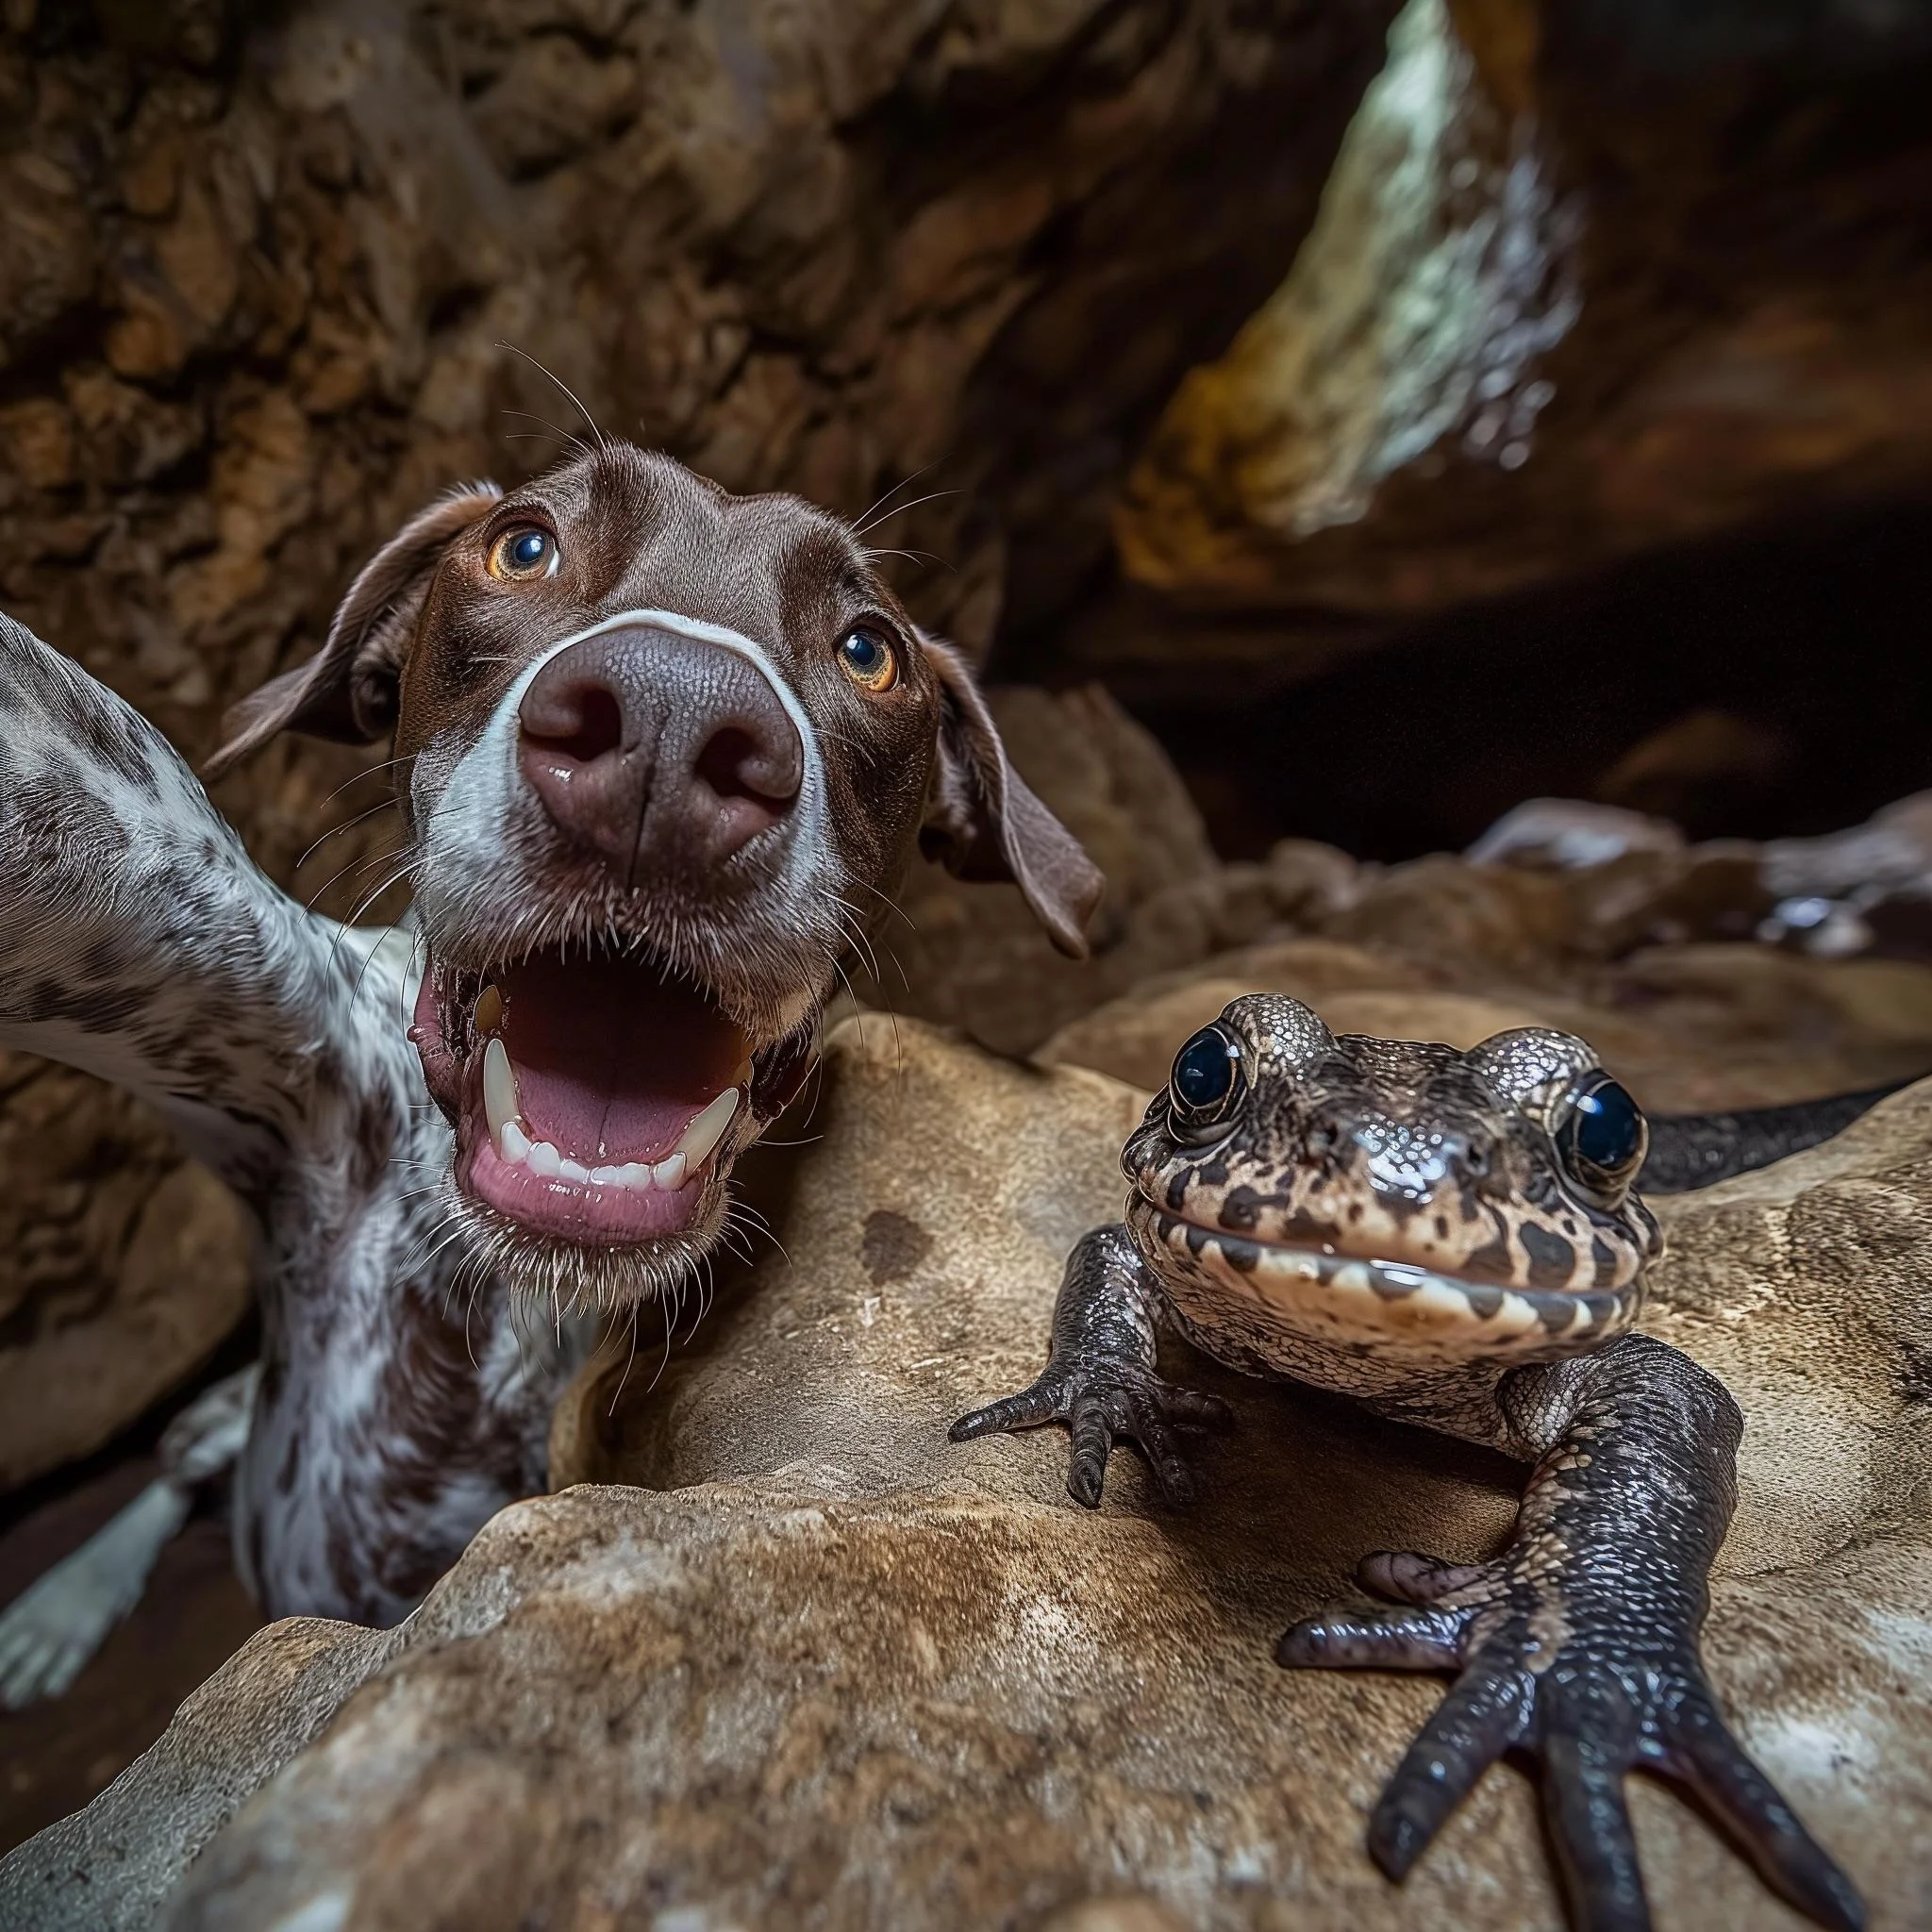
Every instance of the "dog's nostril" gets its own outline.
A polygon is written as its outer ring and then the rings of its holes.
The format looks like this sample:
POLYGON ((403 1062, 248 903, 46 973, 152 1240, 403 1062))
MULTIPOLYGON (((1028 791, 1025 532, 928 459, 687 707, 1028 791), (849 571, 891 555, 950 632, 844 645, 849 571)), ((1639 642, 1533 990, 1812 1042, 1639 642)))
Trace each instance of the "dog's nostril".
POLYGON ((525 706, 522 723, 525 736, 541 744, 545 750, 560 753, 584 764, 622 748, 624 733, 623 711, 617 695, 606 687, 586 682, 550 695, 550 702, 540 707, 525 706))
POLYGON ((746 729, 734 725, 718 730, 704 745, 695 763, 696 774, 719 799, 745 798, 766 808, 774 817, 781 814, 796 794, 800 780, 799 759, 787 755, 788 747, 774 747, 746 729))

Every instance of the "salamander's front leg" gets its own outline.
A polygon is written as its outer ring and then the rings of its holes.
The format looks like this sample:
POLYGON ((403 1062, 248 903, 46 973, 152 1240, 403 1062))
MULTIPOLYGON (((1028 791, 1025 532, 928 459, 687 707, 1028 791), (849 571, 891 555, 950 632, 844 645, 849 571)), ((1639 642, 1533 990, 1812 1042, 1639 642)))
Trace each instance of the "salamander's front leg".
POLYGON ((1506 1418, 1520 1445, 1539 1458, 1509 1546, 1493 1561, 1465 1567, 1413 1554, 1371 1556, 1358 1573, 1366 1586, 1407 1607, 1337 1611, 1301 1623, 1282 1637, 1277 1655, 1284 1665, 1452 1670, 1457 1679, 1383 1793, 1370 1824, 1370 1850, 1391 1878, 1403 1878, 1457 1805, 1505 1749, 1521 1746, 1541 1761, 1545 1813, 1575 1921, 1590 1932, 1638 1932, 1650 1923, 1622 1784, 1639 1767, 1681 1780, 1726 1824, 1770 1885, 1824 1925, 1855 1929, 1864 1923, 1857 1892, 1729 1733, 1701 1664, 1698 1638, 1708 1605, 1707 1577, 1732 1514, 1741 1418, 1724 1388, 1683 1355, 1649 1338, 1632 1335, 1599 1356, 1514 1372, 1498 1391, 1506 1418))
POLYGON ((1091 1508, 1101 1501, 1107 1460, 1118 1437, 1139 1442, 1167 1500, 1182 1507, 1192 1500, 1192 1481, 1174 1433, 1176 1425, 1223 1427, 1232 1419, 1220 1398, 1172 1386, 1157 1374, 1158 1313, 1162 1297, 1124 1226, 1115 1224, 1085 1235, 1070 1256, 1054 1310, 1049 1365, 1030 1388, 961 1417, 949 1432, 955 1441, 1060 1421, 1071 1427, 1073 1452, 1068 1492, 1091 1508))

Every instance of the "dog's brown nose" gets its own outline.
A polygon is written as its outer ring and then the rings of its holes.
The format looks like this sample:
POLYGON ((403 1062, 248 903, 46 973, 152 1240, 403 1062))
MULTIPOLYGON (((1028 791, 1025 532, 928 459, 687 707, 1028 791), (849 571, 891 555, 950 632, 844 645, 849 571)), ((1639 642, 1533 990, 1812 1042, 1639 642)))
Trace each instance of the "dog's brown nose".
POLYGON ((754 663, 731 649, 666 630, 638 625, 587 640, 551 658, 530 684, 520 706, 521 766, 552 820, 574 840, 598 853, 627 884, 651 868, 698 872, 721 862, 784 816, 799 794, 805 754, 796 727, 766 677, 754 663))

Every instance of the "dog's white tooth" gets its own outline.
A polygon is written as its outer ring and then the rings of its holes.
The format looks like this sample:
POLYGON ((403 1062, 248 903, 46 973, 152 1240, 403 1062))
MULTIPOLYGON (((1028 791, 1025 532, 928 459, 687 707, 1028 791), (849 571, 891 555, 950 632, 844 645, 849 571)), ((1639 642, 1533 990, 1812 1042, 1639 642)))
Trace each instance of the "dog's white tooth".
POLYGON ((576 1183, 587 1183, 591 1178, 591 1172, 586 1166, 569 1158, 560 1158, 558 1171, 561 1178, 576 1183))
POLYGON ((526 1158, 528 1165, 533 1172, 543 1177, 558 1177, 561 1173, 562 1161, 558 1149, 549 1141, 540 1141, 532 1145, 526 1158))
POLYGON ((516 1120, 512 1120, 505 1123, 497 1138, 499 1154, 505 1160, 513 1164, 525 1163, 532 1150, 531 1141, 516 1120))
POLYGON ((623 1186, 624 1167, 620 1164, 593 1166, 589 1170, 588 1178, 591 1183, 601 1186, 623 1186))
POLYGON ((620 1177, 620 1185, 636 1191, 646 1191, 652 1187, 653 1168, 647 1163, 637 1161, 624 1163, 618 1171, 620 1177))
POLYGON ((741 1096, 738 1087, 729 1087, 720 1093, 696 1116, 682 1135, 674 1154, 683 1154, 691 1167, 701 1166, 719 1142, 734 1118, 741 1096))
POLYGON ((675 1191, 684 1184, 689 1158, 681 1150, 674 1153, 649 1170, 656 1186, 666 1191, 675 1191))
POLYGON ((483 1087, 486 1114, 491 1134, 500 1144, 504 1126, 520 1114, 520 1098, 515 1074, 501 1038, 491 1037, 486 1047, 483 1067, 483 1087))

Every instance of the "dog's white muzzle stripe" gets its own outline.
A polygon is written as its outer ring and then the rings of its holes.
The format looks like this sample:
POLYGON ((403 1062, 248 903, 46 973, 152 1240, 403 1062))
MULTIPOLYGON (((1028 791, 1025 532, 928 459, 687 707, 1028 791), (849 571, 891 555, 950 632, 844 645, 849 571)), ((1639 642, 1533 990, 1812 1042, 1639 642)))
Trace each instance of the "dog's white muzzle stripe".
POLYGON ((798 695, 765 646, 735 629, 665 609, 641 608, 618 612, 557 641, 533 659, 510 685, 475 745, 457 762, 444 795, 441 810, 451 822, 474 833, 485 833, 508 824, 518 784, 517 745, 520 706, 537 675, 554 658, 580 643, 623 628, 647 626, 667 630, 734 652, 758 669, 798 731, 804 757, 800 793, 792 813, 793 838, 816 854, 825 851, 827 809, 823 766, 814 725, 798 695))

